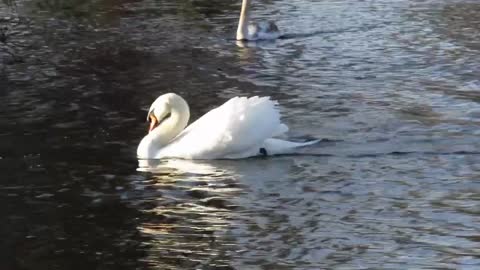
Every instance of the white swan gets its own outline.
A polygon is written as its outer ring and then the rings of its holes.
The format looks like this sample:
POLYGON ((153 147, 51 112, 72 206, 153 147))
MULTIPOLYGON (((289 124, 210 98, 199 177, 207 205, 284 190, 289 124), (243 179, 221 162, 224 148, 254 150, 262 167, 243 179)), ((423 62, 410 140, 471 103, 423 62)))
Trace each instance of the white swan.
POLYGON ((251 0, 243 0, 242 3, 241 11, 238 28, 237 27, 236 39, 240 41, 270 40, 279 38, 281 35, 275 23, 270 21, 266 22, 254 23, 248 24, 249 19, 250 7, 251 0))
POLYGON ((302 143, 293 142, 272 138, 286 132, 289 128, 280 122, 280 115, 276 107, 277 102, 273 101, 268 97, 236 97, 229 100, 221 106, 210 111, 186 128, 190 114, 188 105, 184 99, 173 93, 168 93, 157 98, 151 106, 147 116, 150 123, 149 133, 143 138, 137 149, 137 156, 141 159, 155 159, 171 157, 189 159, 232 159, 243 158, 261 155, 271 155, 289 153, 293 152, 295 148, 312 144, 318 141, 313 141, 302 143))

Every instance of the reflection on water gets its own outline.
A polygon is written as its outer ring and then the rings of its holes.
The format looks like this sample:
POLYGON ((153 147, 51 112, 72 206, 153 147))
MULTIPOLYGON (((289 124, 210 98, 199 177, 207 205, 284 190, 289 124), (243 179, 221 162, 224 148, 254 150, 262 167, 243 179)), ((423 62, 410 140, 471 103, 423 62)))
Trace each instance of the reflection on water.
POLYGON ((254 4, 253 18, 276 21, 287 37, 274 42, 238 44, 233 40, 241 1, 193 1, 147 0, 97 1, 1 0, 0 7, 0 201, 2 207, 0 229, 0 264, 6 269, 380 269, 418 268, 479 269, 479 156, 479 43, 480 4, 470 0, 446 1, 259 1, 254 4), (230 161, 136 160, 135 147, 146 132, 145 111, 153 100, 164 92, 177 92, 190 103, 193 120, 235 95, 269 95, 279 101, 292 138, 309 135, 323 140, 300 155, 230 161))
POLYGON ((231 200, 242 190, 234 177, 233 172, 209 164, 180 160, 171 160, 164 162, 154 162, 157 164, 141 164, 142 171, 149 171, 153 173, 148 183, 135 183, 137 189, 142 190, 146 187, 154 189, 161 194, 154 200, 148 200, 148 206, 143 208, 142 211, 154 214, 156 218, 139 224, 139 230, 146 235, 151 235, 154 241, 152 241, 145 260, 152 265, 162 268, 173 267, 196 267, 203 261, 208 261, 220 266, 228 266, 229 262, 227 253, 233 244, 231 240, 220 237, 230 227, 233 214, 232 210, 236 207, 231 200), (158 258, 164 258, 159 266, 158 258))
MULTIPOLYGON (((156 161, 150 160, 140 160, 139 170, 151 173, 147 181, 134 182, 136 190, 154 189, 159 195, 154 200, 148 199, 148 206, 142 208, 142 212, 154 213, 155 219, 139 224, 139 231, 155 239, 148 250, 148 255, 145 260, 155 266, 159 265, 158 258, 163 258, 160 267, 200 267, 206 261, 217 267, 232 267, 232 258, 239 252, 246 252, 237 245, 237 235, 232 235, 228 232, 234 227, 238 227, 238 221, 250 218, 242 197, 251 187, 252 183, 266 177, 272 177, 277 178, 285 175, 293 164, 288 160, 279 160, 275 163, 262 159, 257 159, 253 165, 251 161, 199 161, 177 160, 156 161)), ((139 202, 133 199, 130 203, 141 206, 145 198, 141 198, 139 202)))

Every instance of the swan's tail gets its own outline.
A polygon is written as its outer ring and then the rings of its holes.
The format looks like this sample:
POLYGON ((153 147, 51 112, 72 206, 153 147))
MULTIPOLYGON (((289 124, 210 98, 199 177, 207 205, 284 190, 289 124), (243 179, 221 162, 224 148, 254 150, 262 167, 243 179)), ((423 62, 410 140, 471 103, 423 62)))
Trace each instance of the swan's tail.
POLYGON ((268 155, 272 155, 285 154, 294 153, 296 148, 307 146, 314 144, 319 142, 319 140, 315 140, 304 142, 293 142, 279 139, 275 139, 271 138, 273 139, 267 139, 264 143, 264 147, 268 155))

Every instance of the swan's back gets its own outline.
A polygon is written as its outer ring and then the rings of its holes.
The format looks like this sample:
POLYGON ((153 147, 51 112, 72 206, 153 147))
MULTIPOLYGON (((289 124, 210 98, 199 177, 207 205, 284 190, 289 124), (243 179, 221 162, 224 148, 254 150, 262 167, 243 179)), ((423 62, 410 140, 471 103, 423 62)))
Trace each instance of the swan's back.
POLYGON ((252 40, 267 40, 276 39, 280 37, 280 32, 278 28, 274 22, 272 21, 262 21, 258 23, 253 23, 248 26, 248 31, 249 39, 252 40))
POLYGON ((285 132, 288 128, 280 122, 280 115, 275 102, 268 97, 259 97, 255 96, 250 98, 242 97, 236 97, 231 99, 219 107, 207 113, 180 133, 176 138, 159 152, 157 158, 172 156, 172 157, 195 158, 204 159, 227 158, 239 158, 257 155, 259 150, 267 139, 285 132))

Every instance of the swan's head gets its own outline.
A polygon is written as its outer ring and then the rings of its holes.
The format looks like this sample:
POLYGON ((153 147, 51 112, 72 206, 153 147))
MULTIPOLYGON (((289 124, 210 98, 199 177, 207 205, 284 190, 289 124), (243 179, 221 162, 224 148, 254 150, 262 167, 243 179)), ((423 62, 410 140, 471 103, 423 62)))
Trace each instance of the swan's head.
POLYGON ((186 121, 181 121, 183 126, 182 129, 186 126, 189 116, 189 109, 187 104, 185 100, 181 97, 176 94, 172 93, 169 93, 162 95, 155 100, 150 107, 147 117, 147 120, 150 124, 149 128, 149 132, 153 131, 153 130, 172 117, 173 114, 176 114, 177 120, 178 122, 179 118, 186 119, 186 121))

